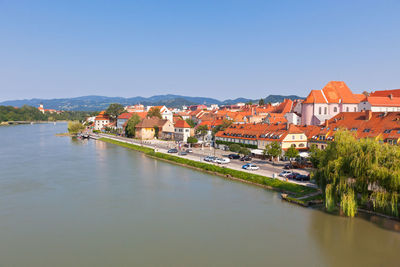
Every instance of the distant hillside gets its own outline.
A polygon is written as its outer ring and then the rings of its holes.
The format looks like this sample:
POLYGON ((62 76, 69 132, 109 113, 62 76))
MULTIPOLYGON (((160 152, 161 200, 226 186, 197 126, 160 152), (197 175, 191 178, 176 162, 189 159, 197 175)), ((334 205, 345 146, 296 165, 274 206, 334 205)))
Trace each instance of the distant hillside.
MULTIPOLYGON (((250 102, 257 103, 259 99, 255 100, 243 98, 239 98, 231 100, 227 100, 221 101, 216 99, 204 97, 192 97, 168 94, 166 95, 158 95, 146 98, 138 96, 130 98, 118 97, 93 96, 85 96, 72 98, 50 99, 35 99, 13 100, 0 102, 0 105, 20 107, 24 105, 37 106, 42 103, 46 108, 51 109, 63 110, 98 111, 106 109, 111 103, 119 103, 123 105, 132 105, 140 103, 144 105, 165 105, 169 107, 180 107, 183 105, 203 104, 208 105, 212 104, 225 105, 234 104, 240 102, 250 102)), ((293 95, 289 96, 275 95, 271 95, 265 98, 265 102, 281 102, 284 98, 297 99, 304 99, 301 97, 293 95)))

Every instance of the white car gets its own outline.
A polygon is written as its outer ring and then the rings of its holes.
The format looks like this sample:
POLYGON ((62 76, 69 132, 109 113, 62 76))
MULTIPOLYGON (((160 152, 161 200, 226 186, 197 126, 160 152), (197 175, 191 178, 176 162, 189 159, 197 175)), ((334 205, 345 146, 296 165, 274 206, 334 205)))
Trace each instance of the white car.
POLYGON ((293 172, 287 170, 283 170, 279 175, 279 176, 284 177, 285 177, 293 172))
POLYGON ((250 163, 243 165, 242 168, 248 170, 259 170, 259 167, 257 165, 250 163))
POLYGON ((230 163, 230 159, 228 158, 218 158, 213 162, 220 164, 225 164, 230 163))

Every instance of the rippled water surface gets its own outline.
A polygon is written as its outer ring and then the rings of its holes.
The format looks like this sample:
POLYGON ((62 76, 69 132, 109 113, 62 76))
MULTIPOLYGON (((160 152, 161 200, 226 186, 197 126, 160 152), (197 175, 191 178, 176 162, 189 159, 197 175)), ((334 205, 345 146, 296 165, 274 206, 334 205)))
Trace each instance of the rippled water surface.
POLYGON ((398 224, 377 218, 362 218, 348 219, 327 214, 317 210, 303 208, 281 201, 277 193, 149 158, 140 153, 98 141, 80 141, 65 137, 57 137, 53 134, 67 131, 64 123, 0 127, 0 266, 339 266, 400 266, 400 237, 398 224))

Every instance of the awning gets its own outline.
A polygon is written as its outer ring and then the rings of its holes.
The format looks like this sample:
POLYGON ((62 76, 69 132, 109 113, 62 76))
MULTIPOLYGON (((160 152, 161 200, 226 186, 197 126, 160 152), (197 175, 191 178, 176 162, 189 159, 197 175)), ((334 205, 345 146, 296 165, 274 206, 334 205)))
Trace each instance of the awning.
POLYGON ((300 155, 298 156, 305 158, 309 158, 310 156, 308 152, 302 152, 298 154, 300 155))
POLYGON ((263 150, 259 149, 252 149, 251 152, 252 154, 259 155, 263 155, 263 150))

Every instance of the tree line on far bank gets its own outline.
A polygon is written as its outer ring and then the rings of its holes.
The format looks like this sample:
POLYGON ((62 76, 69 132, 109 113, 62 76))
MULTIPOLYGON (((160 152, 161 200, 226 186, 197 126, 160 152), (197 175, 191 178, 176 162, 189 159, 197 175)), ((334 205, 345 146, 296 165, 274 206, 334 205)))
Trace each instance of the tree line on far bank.
POLYGON ((59 114, 46 112, 44 114, 35 107, 25 105, 20 108, 16 108, 12 106, 0 106, 0 122, 17 121, 46 121, 69 120, 74 120, 83 121, 86 117, 91 116, 98 114, 98 112, 71 111, 64 111, 59 114))

